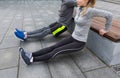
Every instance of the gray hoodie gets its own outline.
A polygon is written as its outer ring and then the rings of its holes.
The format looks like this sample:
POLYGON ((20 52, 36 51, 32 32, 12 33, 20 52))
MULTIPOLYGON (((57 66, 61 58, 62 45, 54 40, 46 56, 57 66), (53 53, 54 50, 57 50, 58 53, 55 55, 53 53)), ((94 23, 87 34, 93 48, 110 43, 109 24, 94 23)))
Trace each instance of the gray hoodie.
POLYGON ((82 17, 81 12, 84 8, 81 8, 77 7, 76 10, 76 15, 74 21, 75 19, 75 28, 72 34, 72 37, 77 40, 80 41, 87 42, 88 33, 91 25, 92 18, 95 17, 102 17, 106 18, 105 29, 107 31, 108 31, 112 23, 112 13, 111 13, 107 11, 94 8, 88 8, 88 9, 85 15, 83 15, 82 17))
POLYGON ((61 8, 59 12, 59 17, 58 22, 66 26, 70 26, 69 25, 71 22, 74 9, 75 6, 77 6, 77 4, 75 0, 74 1, 72 0, 62 0, 62 3, 61 8))

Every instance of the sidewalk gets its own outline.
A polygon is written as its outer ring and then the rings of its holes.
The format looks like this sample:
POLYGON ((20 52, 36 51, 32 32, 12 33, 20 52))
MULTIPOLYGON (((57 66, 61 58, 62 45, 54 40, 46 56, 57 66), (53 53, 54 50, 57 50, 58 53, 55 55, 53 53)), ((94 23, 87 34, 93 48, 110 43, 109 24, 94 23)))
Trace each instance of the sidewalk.
MULTIPOLYGON (((120 75, 113 70, 113 68, 108 66, 97 57, 88 49, 86 47, 81 51, 77 52, 73 54, 60 55, 53 59, 47 62, 41 62, 33 64, 29 66, 26 66, 19 55, 18 51, 18 47, 21 46, 25 48, 25 50, 32 52, 40 49, 54 44, 69 34, 65 33, 63 35, 56 39, 51 36, 48 36, 41 40, 37 40, 22 42, 15 38, 13 34, 14 28, 18 28, 30 31, 47 26, 58 19, 58 10, 60 7, 60 1, 47 1, 41 0, 43 1, 37 0, 24 0, 18 1, 19 0, 10 1, 0 1, 0 32, 1 30, 0 37, 0 78, 120 78, 120 75)), ((117 9, 120 7, 120 5, 110 3, 106 2, 98 1, 96 5, 97 8, 100 8, 111 11, 114 15, 114 18, 120 19, 120 10, 117 9)))

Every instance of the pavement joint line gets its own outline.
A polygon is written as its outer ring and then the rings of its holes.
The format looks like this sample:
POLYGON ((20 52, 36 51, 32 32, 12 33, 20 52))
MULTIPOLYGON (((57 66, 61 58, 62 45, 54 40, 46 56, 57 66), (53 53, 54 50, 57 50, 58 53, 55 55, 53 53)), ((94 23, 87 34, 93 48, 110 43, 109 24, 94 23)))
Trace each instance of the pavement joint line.
POLYGON ((47 62, 47 65, 51 78, 53 78, 52 74, 50 69, 49 62, 47 62))
MULTIPOLYGON (((19 52, 18 61, 17 72, 17 78, 19 78, 19 73, 20 69, 19 71, 20 67, 20 54, 19 52)), ((23 17, 22 18, 23 20, 23 17)), ((23 21, 22 22, 23 24, 23 21)), ((19 43, 20 43, 20 42, 19 41, 19 43)), ((20 46, 20 45, 19 44, 19 46, 20 46)))
POLYGON ((32 13, 33 11, 30 10, 32 10, 29 2, 27 0, 27 2, 29 6, 30 11, 33 22, 34 24, 35 29, 36 28, 36 24, 32 13))
POLYGON ((17 12, 17 10, 16 10, 13 17, 12 18, 11 22, 10 20, 10 25, 8 26, 7 31, 4 35, 0 43, 1 45, 4 39, 7 35, 8 31, 10 30, 10 26, 11 26, 13 22, 17 12))
MULTIPOLYGON (((85 71, 82 71, 82 69, 80 67, 73 58, 71 54, 70 56, 74 62, 80 70, 83 74, 84 73, 96 70, 103 68, 107 68, 109 66, 105 66, 93 69, 85 71)), ((83 75, 87 78, 85 74, 83 75)))
MULTIPOLYGON (((30 3, 29 1, 29 3, 27 2, 30 8, 30 12, 34 23, 36 29, 35 19, 34 21, 33 15, 31 10, 33 9, 31 7, 32 6, 35 5, 30 3), (30 4, 32 5, 31 6, 30 5, 30 4)), ((50 63, 46 62, 50 75, 51 78, 53 78, 52 74, 50 70, 49 64, 50 63)), ((42 42, 40 40, 41 44, 42 48, 43 48, 42 42)), ((36 9, 36 8, 35 7, 35 9, 36 9)))
POLYGON ((96 70, 99 69, 109 67, 107 65, 105 66, 100 67, 93 69, 85 71, 82 71, 82 69, 80 67, 73 58, 71 54, 70 56, 74 61, 75 63, 83 73, 96 70))
POLYGON ((20 46, 13 46, 13 47, 1 48, 0 49, 1 50, 13 48, 16 48, 20 46))
MULTIPOLYGON (((35 29, 37 28, 36 25, 35 20, 34 20, 32 12, 34 11, 31 11, 32 10, 31 7, 33 5, 32 3, 30 7, 30 4, 29 2, 28 4, 30 8, 30 11, 32 17, 35 29)), ((42 43, 41 39, 40 42, 43 49, 42 43)), ((37 9, 36 10, 37 12, 37 9)))
MULTIPOLYGON (((40 4, 36 3, 38 6, 39 8, 40 6, 40 4)), ((38 11, 37 9, 38 13, 40 12, 38 11)), ((59 15, 57 14, 56 14, 57 16, 59 15)), ((47 22, 46 19, 45 21, 47 22)), ((55 19, 54 17, 53 19, 55 19)), ((51 2, 51 1, 50 0, 50 2, 51 2)), ((49 17, 48 16, 48 18, 49 18, 49 17)), ((57 18, 57 20, 58 20, 58 19, 57 18)))
POLYGON ((91 54, 97 58, 99 59, 97 60, 99 60, 108 67, 111 67, 102 60, 91 50, 87 47, 86 47, 91 53, 91 54))
POLYGON ((18 63, 17 74, 17 78, 19 78, 19 74, 20 68, 20 52, 19 54, 18 63))
POLYGON ((17 65, 15 66, 8 67, 4 68, 1 68, 0 71, 3 70, 15 68, 17 67, 17 65))
MULTIPOLYGON (((83 72, 85 73, 97 70, 102 69, 107 67, 107 66, 105 67, 106 66, 102 67, 92 70, 90 70, 83 72)), ((120 75, 118 75, 112 68, 111 71, 112 69, 113 73, 120 77, 120 75)), ((109 66, 108 68, 109 68, 110 70, 109 66)))
MULTIPOLYGON (((98 69, 107 68, 107 66, 102 66, 104 67, 95 68, 97 69, 92 69, 90 70, 84 71, 84 73, 92 71, 98 70, 98 69)), ((109 67, 108 66, 108 68, 109 68, 109 67)))
MULTIPOLYGON (((1 45, 3 41, 6 36, 8 31, 9 31, 9 28, 12 23, 13 19, 12 20, 10 24, 7 29, 7 33, 6 31, 0 42, 0 46, 1 45)), ((14 17, 13 16, 13 18, 14 18, 14 17)))
POLYGON ((72 60, 78 68, 82 73, 85 78, 87 78, 87 77, 84 73, 80 67, 73 58, 72 55, 68 54, 69 56, 69 58, 70 56, 72 60))

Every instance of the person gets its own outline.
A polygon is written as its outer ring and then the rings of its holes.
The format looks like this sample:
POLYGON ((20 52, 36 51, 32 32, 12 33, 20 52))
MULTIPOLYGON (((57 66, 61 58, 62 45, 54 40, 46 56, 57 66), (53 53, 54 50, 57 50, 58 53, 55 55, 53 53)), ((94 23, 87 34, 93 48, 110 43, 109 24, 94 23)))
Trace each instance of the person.
POLYGON ((34 39, 38 38, 41 39, 50 34, 51 34, 55 37, 57 37, 61 34, 67 30, 68 30, 71 34, 74 28, 74 20, 72 16, 73 15, 74 7, 78 6, 77 5, 75 0, 74 1, 72 0, 62 0, 62 3, 61 8, 59 12, 60 14, 59 13, 59 17, 58 21, 55 22, 51 24, 47 27, 42 27, 44 28, 39 29, 29 32, 23 31, 16 28, 14 33, 16 37, 22 40, 22 41, 27 40, 31 38, 36 38, 34 39))
POLYGON ((35 52, 30 53, 26 51, 21 47, 19 49, 19 53, 20 51, 23 61, 28 65, 29 65, 35 62, 45 61, 55 57, 60 54, 69 53, 79 51, 83 49, 84 48, 87 41, 88 34, 91 24, 93 16, 94 17, 101 17, 106 18, 105 28, 99 30, 99 34, 102 36, 109 31, 110 26, 111 28, 112 22, 112 13, 107 11, 95 8, 94 7, 94 6, 96 2, 96 0, 77 0, 77 5, 78 7, 76 9, 75 22, 75 28, 72 34, 72 35, 61 40, 55 44, 51 46, 44 48, 35 52))

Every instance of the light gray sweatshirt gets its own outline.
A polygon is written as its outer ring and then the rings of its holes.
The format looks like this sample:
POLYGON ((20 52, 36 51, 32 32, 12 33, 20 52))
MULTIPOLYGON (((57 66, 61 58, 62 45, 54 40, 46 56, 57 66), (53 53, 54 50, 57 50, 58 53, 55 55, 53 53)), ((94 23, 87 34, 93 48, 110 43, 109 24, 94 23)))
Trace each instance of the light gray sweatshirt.
POLYGON ((76 26, 75 24, 75 28, 72 34, 72 37, 77 40, 80 41, 87 42, 88 33, 91 25, 92 19, 94 17, 102 17, 106 18, 105 30, 108 31, 112 23, 112 13, 111 13, 107 11, 94 8, 88 8, 87 13, 86 11, 85 15, 83 15, 82 17, 81 12, 84 8, 81 8, 77 7, 76 9, 75 22, 76 26))

